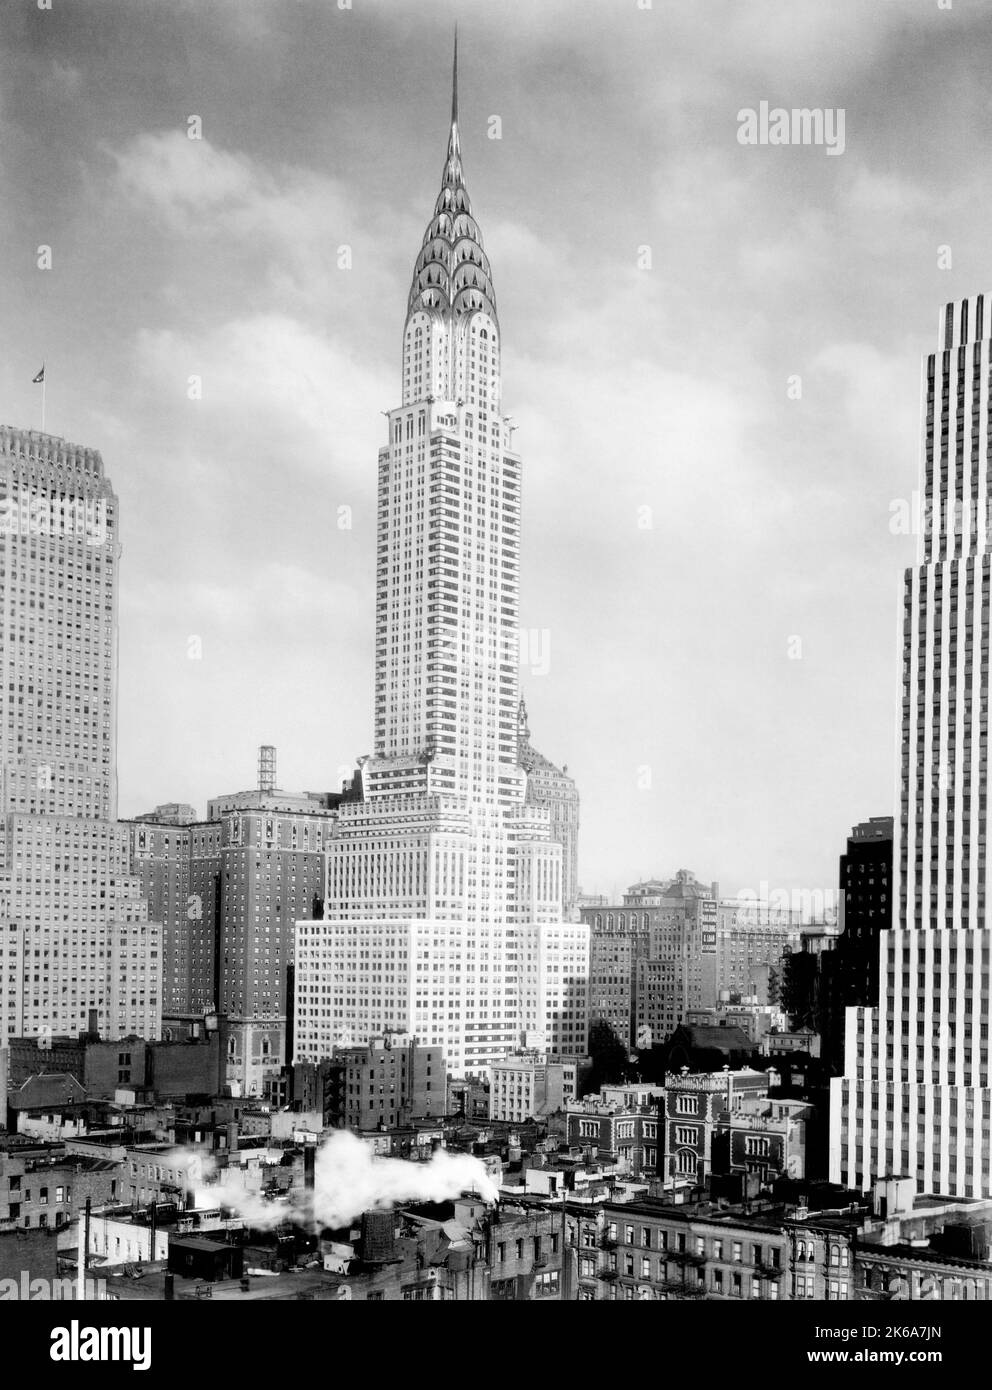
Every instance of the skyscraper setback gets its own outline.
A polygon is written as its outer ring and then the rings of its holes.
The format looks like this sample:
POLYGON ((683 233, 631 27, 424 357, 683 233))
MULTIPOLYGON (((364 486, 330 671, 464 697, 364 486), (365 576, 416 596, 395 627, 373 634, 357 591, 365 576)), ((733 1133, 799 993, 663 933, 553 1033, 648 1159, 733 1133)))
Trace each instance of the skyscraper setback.
POLYGON ((538 1033, 550 1051, 578 1052, 585 1044, 588 927, 562 921, 562 849, 549 838, 549 810, 526 801, 527 777, 518 755, 518 677, 521 463, 501 409, 500 332, 490 265, 464 182, 458 126, 456 49, 449 141, 439 194, 414 267, 403 336, 402 404, 389 412, 389 443, 379 454, 374 755, 360 761, 360 799, 343 804, 329 849, 325 920, 298 924, 296 1048, 299 1059, 320 1059, 336 1044, 363 1041, 385 1029, 409 1032, 445 1050, 450 1071, 463 1074, 507 1054, 524 1032, 538 1033))
POLYGON ((894 853, 895 903, 891 928, 880 937, 878 1006, 847 1011, 845 1074, 831 1083, 831 1178, 865 1190, 877 1175, 912 1176, 921 1190, 974 1197, 992 1194, 992 1089, 989 1084, 990 973, 992 969, 987 870, 988 802, 987 798, 992 474, 990 470, 990 386, 992 382, 992 295, 945 307, 940 317, 937 352, 927 358, 924 375, 923 524, 917 566, 905 571, 900 759, 894 853))
POLYGON ((119 543, 116 500, 99 453, 53 436, 1 427, 0 436, 0 942, 0 1037, 85 1030, 94 1009, 101 1030, 115 1037, 131 1032, 155 1038, 160 1022, 160 934, 131 870, 128 831, 117 823, 116 743, 119 543))

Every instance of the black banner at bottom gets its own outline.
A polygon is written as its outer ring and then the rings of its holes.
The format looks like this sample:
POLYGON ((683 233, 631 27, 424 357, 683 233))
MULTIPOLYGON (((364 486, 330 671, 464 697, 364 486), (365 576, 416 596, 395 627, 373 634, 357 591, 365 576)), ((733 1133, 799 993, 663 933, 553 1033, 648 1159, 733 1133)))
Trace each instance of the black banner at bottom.
POLYGON ((685 1354, 682 1337, 698 1335, 733 1359, 751 1357, 756 1350, 778 1370, 813 1373, 850 1366, 932 1366, 965 1372, 986 1343, 988 1328, 982 1303, 825 1303, 701 1301, 633 1306, 533 1300, 510 1306, 436 1300, 447 1307, 429 1307, 423 1302, 313 1304, 299 1299, 267 1299, 242 1303, 82 1302, 7 1301, 0 1305, 0 1335, 7 1361, 15 1352, 19 1369, 57 1385, 61 1367, 72 1367, 72 1380, 89 1371, 104 1378, 117 1372, 174 1378, 216 1358, 226 1379, 272 1370, 299 1371, 311 1363, 324 1373, 368 1373, 371 1364, 385 1355, 392 1370, 414 1369, 426 1346, 414 1338, 440 1315, 450 1332, 456 1316, 460 1345, 474 1323, 490 1347, 494 1331, 503 1350, 512 1355, 511 1318, 522 1341, 517 1348, 532 1370, 534 1359, 561 1372, 563 1351, 587 1342, 590 1333, 670 1332, 673 1359, 685 1354))

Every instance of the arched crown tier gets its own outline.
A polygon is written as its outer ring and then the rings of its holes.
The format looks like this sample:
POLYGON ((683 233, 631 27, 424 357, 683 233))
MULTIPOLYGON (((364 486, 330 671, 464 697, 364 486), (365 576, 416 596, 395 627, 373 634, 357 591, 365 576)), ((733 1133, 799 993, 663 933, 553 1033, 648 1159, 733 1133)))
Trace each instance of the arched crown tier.
POLYGON ((465 185, 461 159, 457 118, 457 42, 456 38, 453 78, 451 126, 441 188, 414 269, 408 302, 407 321, 420 309, 453 320, 482 311, 498 326, 494 289, 489 261, 465 185))

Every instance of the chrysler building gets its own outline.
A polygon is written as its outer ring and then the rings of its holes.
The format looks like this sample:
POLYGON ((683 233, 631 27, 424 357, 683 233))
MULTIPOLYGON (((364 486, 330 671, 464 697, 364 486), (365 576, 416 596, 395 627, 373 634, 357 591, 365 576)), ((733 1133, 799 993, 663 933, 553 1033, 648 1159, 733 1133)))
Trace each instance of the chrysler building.
POLYGON ((518 757, 520 516, 523 467, 501 404, 500 328, 490 264, 465 183, 458 126, 456 42, 450 131, 439 193, 415 262, 403 329, 401 404, 388 412, 388 443, 378 455, 374 754, 360 760, 351 800, 343 804, 329 849, 324 920, 297 924, 296 1059, 327 1057, 335 1044, 362 1042, 388 1028, 415 1034, 426 1044, 442 1046, 453 1074, 477 1071, 527 1039, 558 1053, 582 1052, 586 1043, 588 927, 562 921, 562 848, 550 839, 548 807, 527 800, 527 774, 518 757))

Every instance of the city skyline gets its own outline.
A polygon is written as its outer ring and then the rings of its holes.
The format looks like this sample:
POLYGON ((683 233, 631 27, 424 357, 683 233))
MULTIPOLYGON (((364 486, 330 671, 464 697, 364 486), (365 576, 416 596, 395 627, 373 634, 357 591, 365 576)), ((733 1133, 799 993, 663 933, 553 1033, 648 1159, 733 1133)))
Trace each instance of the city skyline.
POLYGON ((49 1358, 151 1364, 151 1344, 183 1357, 177 1302, 325 1303, 721 1303, 697 1317, 731 1330, 763 1304, 781 1359, 942 1364, 945 1320, 930 1305, 992 1298, 992 924, 988 888, 989 649, 992 644, 992 308, 984 233, 992 137, 987 0, 714 0, 706 7, 639 0, 156 0, 26 0, 0 9, 0 278, 9 340, 0 385, 0 1299, 63 1303, 49 1358), (134 1304, 113 1327, 83 1325, 88 1299, 134 1304))
MULTIPOLYGON (((891 502, 909 497, 917 364, 937 305, 973 291, 985 270, 968 229, 943 192, 935 154, 965 117, 942 105, 914 145, 897 124, 918 109, 919 52, 956 73, 955 102, 973 110, 982 42, 963 3, 904 32, 893 18, 838 6, 827 23, 801 4, 784 32, 716 7, 735 33, 735 73, 700 60, 713 34, 705 22, 630 9, 569 27, 556 6, 501 22, 478 7, 462 7, 463 142, 510 324, 505 394, 531 467, 521 626, 551 639, 548 673, 521 672, 536 746, 575 776, 584 804, 579 874, 583 889, 612 893, 637 879, 687 866, 728 892, 758 884, 831 888, 849 823, 893 810, 894 578, 911 559, 914 538, 890 533, 891 502), (844 157, 816 149, 744 149, 737 140, 737 111, 764 100, 848 109, 844 157), (561 79, 575 119, 556 122, 534 80, 563 44, 571 59, 561 79), (608 216, 583 197, 582 163, 602 173, 612 150, 608 216), (869 98, 882 73, 905 67, 907 91, 888 113, 869 98), (698 89, 649 69, 668 48, 681 62, 695 54, 698 89), (542 168, 558 195, 554 219, 533 190, 542 168), (790 221, 779 181, 801 186, 806 199, 790 221), (719 319, 720 337, 687 327, 689 310, 719 319), (595 112, 576 74, 603 79, 595 112), (698 223, 698 207, 716 189, 714 216, 698 223), (787 399, 787 379, 803 376, 802 400, 787 399), (943 244, 952 243, 952 270, 936 270, 943 244), (642 246, 652 249, 652 270, 636 268, 642 246), (810 345, 810 321, 829 331, 810 345)), ((37 366, 48 363, 48 430, 101 449, 122 499, 121 815, 170 800, 204 803, 222 787, 251 783, 255 745, 278 744, 285 787, 336 788, 339 768, 370 747, 366 713, 371 682, 375 421, 394 368, 406 258, 434 172, 429 150, 405 143, 441 117, 453 10, 438 4, 411 21, 374 4, 352 14, 299 4, 276 34, 265 6, 164 18, 139 5, 120 42, 116 106, 100 96, 99 16, 7 18, 8 47, 41 82, 36 97, 11 73, 5 244, 17 245, 11 299, 31 328, 0 370, 10 424, 37 425, 37 366), (237 103, 218 52, 235 47, 229 71, 259 99, 254 112, 237 103), (298 97, 263 69, 271 55, 300 73, 298 97), (164 76, 141 94, 140 34, 164 76), (409 61, 388 104, 374 97, 401 51, 409 61), (174 80, 195 36, 202 53, 199 77, 174 80), (98 337, 85 356, 63 326, 74 318, 98 337), (35 270, 35 247, 52 245, 53 271, 35 270), (322 52, 335 81, 303 57, 307 45, 322 52), (120 278, 135 295, 132 307, 107 293, 120 278), (73 223, 74 197, 103 214, 73 223), (186 400, 191 375, 202 376, 203 400, 186 400), (352 270, 336 269, 341 245, 352 248, 352 270), (337 530, 338 508, 351 507, 352 530, 337 530), (202 118, 202 141, 186 139, 192 115, 202 118), (63 144, 43 158, 44 131, 63 144)), ((980 210, 984 193, 968 180, 952 196, 980 210)))

